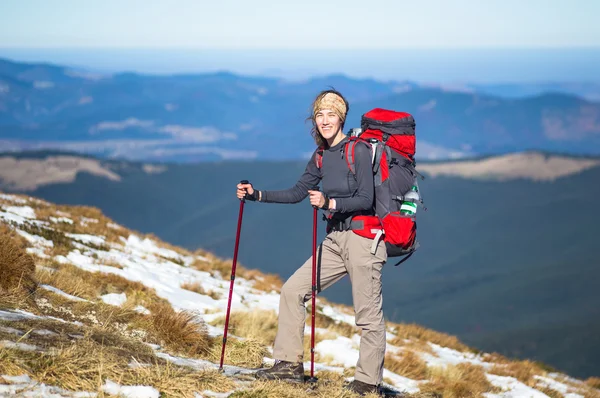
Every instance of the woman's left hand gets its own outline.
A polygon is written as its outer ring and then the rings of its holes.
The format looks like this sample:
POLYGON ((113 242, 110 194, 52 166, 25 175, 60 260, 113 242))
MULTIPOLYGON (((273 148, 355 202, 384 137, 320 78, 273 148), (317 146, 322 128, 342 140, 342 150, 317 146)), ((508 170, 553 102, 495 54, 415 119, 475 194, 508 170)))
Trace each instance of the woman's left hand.
POLYGON ((315 207, 321 208, 324 206, 325 202, 325 197, 323 193, 323 192, 315 190, 309 190, 308 192, 310 196, 310 202, 312 206, 317 206, 315 207))

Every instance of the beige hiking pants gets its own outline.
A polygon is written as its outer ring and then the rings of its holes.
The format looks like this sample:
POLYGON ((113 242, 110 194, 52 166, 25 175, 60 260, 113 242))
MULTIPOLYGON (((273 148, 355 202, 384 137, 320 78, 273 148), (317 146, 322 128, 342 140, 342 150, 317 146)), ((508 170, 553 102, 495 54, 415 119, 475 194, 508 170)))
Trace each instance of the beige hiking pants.
MULTIPOLYGON (((351 231, 335 231, 328 234, 317 250, 317 279, 318 291, 324 290, 348 274, 351 282, 356 325, 362 330, 359 355, 355 373, 355 379, 370 384, 381 384, 384 358, 386 344, 385 325, 382 309, 382 287, 381 278, 383 266, 387 259, 386 249, 383 240, 379 242, 375 255, 370 253, 373 240, 361 237, 351 231)), ((303 342, 306 312, 305 302, 311 300, 312 270, 312 255, 286 282, 282 288, 279 307, 278 330, 274 345, 274 359, 296 362, 303 360, 303 342)))

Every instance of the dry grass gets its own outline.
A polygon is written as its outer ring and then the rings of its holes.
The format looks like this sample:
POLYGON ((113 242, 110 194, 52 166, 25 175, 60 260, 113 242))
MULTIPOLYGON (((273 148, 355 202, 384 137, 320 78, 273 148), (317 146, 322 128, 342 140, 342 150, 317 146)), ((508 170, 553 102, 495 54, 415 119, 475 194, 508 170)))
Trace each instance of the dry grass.
MULTIPOLYGON (((214 277, 220 277, 223 279, 229 279, 232 269, 232 260, 224 260, 206 251, 200 249, 193 253, 196 256, 203 256, 207 261, 196 258, 190 266, 195 269, 210 273, 214 277)), ((238 263, 236 267, 236 274, 239 275, 239 273, 244 271, 244 268, 238 263)))
POLYGON ((258 381, 253 383, 250 388, 235 392, 228 397, 233 398, 300 398, 307 397, 306 388, 303 384, 294 385, 290 383, 273 381, 268 382, 258 381))
POLYGON ((503 376, 509 376, 514 377, 523 383, 531 387, 535 387, 538 381, 533 377, 536 375, 544 376, 546 372, 539 367, 539 365, 534 362, 527 360, 522 361, 511 361, 507 363, 493 366, 487 373, 503 376))
MULTIPOLYGON (((185 257, 192 256, 192 253, 184 248, 177 246, 171 244, 167 242, 165 242, 155 235, 151 233, 143 235, 142 240, 147 238, 155 242, 159 247, 167 249, 177 253, 181 256, 185 257)), ((179 259, 171 258, 166 258, 167 260, 182 264, 179 259)))
POLYGON ((8 307, 14 308, 19 305, 28 302, 31 304, 33 295, 37 287, 37 282, 35 278, 35 264, 33 258, 26 253, 23 241, 17 238, 17 235, 6 225, 0 223, 0 276, 0 304, 4 304, 8 307))
POLYGON ((537 385, 536 389, 541 392, 547 395, 548 397, 553 398, 564 398, 563 394, 556 390, 546 386, 542 387, 537 385))
POLYGON ((229 391, 234 388, 232 380, 214 371, 200 372, 174 365, 146 354, 140 355, 139 347, 115 345, 115 341, 106 340, 99 341, 89 338, 85 338, 47 352, 30 352, 7 349, 0 349, 0 367, 4 374, 28 374, 40 382, 74 391, 101 391, 101 386, 109 379, 123 385, 150 385, 158 389, 163 397, 193 397, 194 393, 209 389, 219 392, 229 391), (141 365, 133 367, 129 366, 131 362, 141 365))
MULTIPOLYGON (((278 319, 275 311, 255 310, 250 311, 234 311, 230 313, 229 328, 229 333, 239 337, 255 339, 264 345, 273 345, 277 329, 278 319)), ((215 326, 224 326, 225 322, 225 317, 220 317, 211 322, 215 326)))
POLYGON ((181 284, 181 288, 194 292, 199 294, 208 296, 216 300, 220 299, 222 297, 221 293, 215 291, 209 290, 205 290, 200 282, 186 282, 181 284))
POLYGON ((174 352, 189 356, 206 356, 209 352, 213 343, 208 335, 207 331, 200 318, 196 315, 186 311, 176 312, 169 304, 161 303, 157 303, 147 308, 152 312, 148 317, 149 325, 145 329, 149 332, 149 336, 153 337, 174 352))
POLYGON ((99 296, 111 293, 124 293, 127 295, 129 304, 133 306, 140 305, 147 307, 153 304, 165 303, 166 301, 156 295, 154 289, 150 288, 139 282, 131 281, 116 274, 95 272, 89 272, 70 264, 61 264, 55 263, 50 266, 55 270, 53 271, 42 269, 38 269, 36 275, 40 283, 53 286, 67 293, 75 296, 93 301, 97 300, 99 296))
POLYGON ((384 367, 390 371, 402 376, 417 380, 423 380, 428 378, 429 374, 429 369, 425 361, 417 354, 412 351, 405 351, 400 354, 400 358, 396 355, 387 354, 385 358, 384 367))
POLYGON ((406 339, 415 339, 440 345, 440 346, 454 349, 461 352, 473 352, 473 350, 458 340, 458 338, 447 334, 431 330, 416 324, 399 324, 393 329, 396 336, 391 342, 391 344, 399 346, 407 345, 404 341, 406 339))
MULTIPOLYGON (((318 372, 316 375, 318 379, 317 383, 309 388, 309 386, 301 383, 297 384, 278 381, 256 381, 252 383, 250 387, 233 393, 229 398, 355 398, 359 396, 343 388, 346 384, 342 375, 332 372, 318 372)), ((375 394, 369 394, 364 396, 366 398, 380 398, 380 396, 375 394)))
POLYGON ((253 288, 266 292, 275 292, 280 293, 283 283, 281 279, 278 275, 274 274, 265 274, 257 270, 247 270, 242 267, 242 272, 240 272, 239 276, 250 281, 255 281, 253 288))
MULTIPOLYGON (((200 256, 205 259, 196 258, 191 265, 192 268, 209 273, 214 277, 219 277, 225 280, 229 280, 232 271, 233 259, 223 259, 218 257, 213 254, 198 248, 193 256, 200 256)), ((236 276, 251 281, 255 282, 253 287, 258 290, 266 292, 270 292, 274 291, 279 293, 283 284, 281 278, 275 274, 266 274, 256 270, 250 270, 246 268, 238 262, 236 266, 236 276)))
POLYGON ((590 377, 584 382, 588 385, 593 388, 600 389, 600 377, 590 377))
POLYGON ((584 398, 600 398, 600 390, 592 387, 587 386, 583 389, 579 388, 577 389, 578 393, 583 394, 584 398))
MULTIPOLYGON (((257 368, 262 366, 264 358, 270 355, 264 344, 252 338, 243 339, 243 340, 233 338, 228 336, 225 352, 224 363, 229 365, 246 367, 251 368, 257 368)), ((213 341, 212 351, 208 354, 208 359, 215 363, 219 363, 222 351, 222 337, 216 337, 213 341)))
POLYGON ((94 283, 92 279, 92 274, 77 267, 70 264, 61 264, 55 263, 54 271, 50 271, 45 269, 37 269, 36 276, 40 283, 53 286, 69 294, 82 298, 93 300, 97 299, 100 291, 99 284, 94 283))
POLYGON ((480 366, 464 363, 444 368, 430 368, 430 381, 420 386, 421 393, 426 394, 433 394, 448 398, 482 397, 482 394, 488 392, 500 392, 500 390, 492 385, 488 380, 484 371, 480 366))

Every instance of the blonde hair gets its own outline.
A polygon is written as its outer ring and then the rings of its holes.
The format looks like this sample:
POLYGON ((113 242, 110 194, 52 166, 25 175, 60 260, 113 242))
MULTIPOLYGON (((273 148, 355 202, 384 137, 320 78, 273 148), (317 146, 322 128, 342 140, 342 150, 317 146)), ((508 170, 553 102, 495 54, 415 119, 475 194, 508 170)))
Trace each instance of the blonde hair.
POLYGON ((334 111, 340 119, 342 123, 342 129, 343 129, 347 114, 349 110, 349 105, 346 99, 337 91, 333 89, 329 90, 324 90, 317 95, 311 106, 311 115, 306 119, 312 122, 311 134, 318 147, 327 147, 328 145, 325 139, 321 135, 318 130, 316 122, 316 114, 323 109, 330 109, 334 111))

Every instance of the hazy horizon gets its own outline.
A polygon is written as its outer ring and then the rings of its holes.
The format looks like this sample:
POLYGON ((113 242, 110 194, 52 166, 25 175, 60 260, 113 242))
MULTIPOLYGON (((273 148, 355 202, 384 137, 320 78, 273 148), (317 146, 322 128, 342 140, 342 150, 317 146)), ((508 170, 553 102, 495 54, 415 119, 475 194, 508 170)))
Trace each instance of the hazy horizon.
POLYGON ((520 48, 502 49, 492 48, 420 49, 336 50, 316 49, 312 50, 272 49, 190 49, 172 48, 156 49, 134 48, 130 49, 116 48, 0 48, 0 57, 19 62, 42 62, 106 73, 132 72, 144 74, 179 74, 227 71, 237 74, 253 76, 276 77, 294 80, 340 73, 355 78, 371 78, 379 80, 412 81, 420 83, 440 83, 445 84, 478 83, 483 84, 510 83, 577 82, 600 82, 600 47, 594 48, 542 48, 524 49, 520 48))

